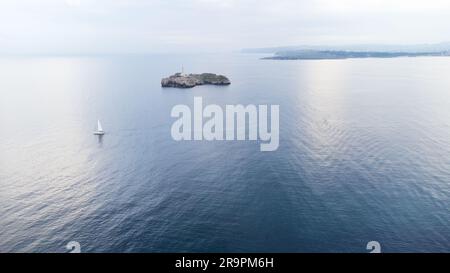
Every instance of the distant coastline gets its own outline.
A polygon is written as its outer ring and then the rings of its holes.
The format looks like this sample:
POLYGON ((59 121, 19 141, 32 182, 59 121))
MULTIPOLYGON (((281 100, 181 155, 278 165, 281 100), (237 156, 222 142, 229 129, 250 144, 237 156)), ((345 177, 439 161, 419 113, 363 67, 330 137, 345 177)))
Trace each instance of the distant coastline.
POLYGON ((334 59, 365 58, 384 58, 407 57, 438 56, 450 56, 450 42, 445 42, 434 44, 412 44, 408 45, 370 44, 342 45, 310 45, 288 46, 261 48, 250 48, 242 49, 241 52, 249 54, 254 53, 271 55, 261 59, 276 60, 311 60, 334 59))
POLYGON ((337 59, 364 58, 386 58, 407 57, 411 57, 434 56, 432 57, 441 56, 450 56, 450 51, 428 52, 395 52, 361 51, 344 51, 322 50, 290 50, 286 51, 276 52, 273 56, 261 58, 267 60, 314 60, 337 59))

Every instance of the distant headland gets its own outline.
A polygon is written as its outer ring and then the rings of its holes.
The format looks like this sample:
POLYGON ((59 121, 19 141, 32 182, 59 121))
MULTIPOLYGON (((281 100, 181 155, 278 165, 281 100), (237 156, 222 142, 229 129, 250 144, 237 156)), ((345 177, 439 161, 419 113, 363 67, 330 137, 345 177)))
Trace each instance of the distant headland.
POLYGON ((276 52, 274 56, 266 57, 261 59, 278 60, 313 60, 336 59, 365 58, 385 58, 408 57, 435 56, 450 56, 450 51, 434 52, 388 52, 366 51, 343 51, 321 50, 293 50, 291 51, 286 51, 276 52))
POLYGON ((162 87, 188 88, 194 87, 198 85, 230 85, 231 83, 229 79, 225 76, 221 75, 217 75, 212 73, 192 74, 177 73, 173 75, 162 79, 161 82, 162 87))
POLYGON ((374 44, 340 45, 310 45, 288 46, 265 48, 251 48, 242 50, 243 53, 249 53, 270 54, 272 55, 261 59, 278 60, 312 60, 335 59, 366 58, 384 58, 407 57, 421 57, 426 56, 431 57, 450 56, 450 42, 445 42, 436 44, 418 44, 404 45, 374 44))

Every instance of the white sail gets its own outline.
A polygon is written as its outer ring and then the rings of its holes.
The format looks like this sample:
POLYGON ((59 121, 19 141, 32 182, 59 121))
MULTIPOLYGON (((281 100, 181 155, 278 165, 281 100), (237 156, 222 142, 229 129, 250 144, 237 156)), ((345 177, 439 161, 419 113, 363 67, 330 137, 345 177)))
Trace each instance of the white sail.
POLYGON ((103 130, 99 119, 98 121, 98 125, 97 128, 98 126, 97 131, 99 132, 103 132, 103 130))

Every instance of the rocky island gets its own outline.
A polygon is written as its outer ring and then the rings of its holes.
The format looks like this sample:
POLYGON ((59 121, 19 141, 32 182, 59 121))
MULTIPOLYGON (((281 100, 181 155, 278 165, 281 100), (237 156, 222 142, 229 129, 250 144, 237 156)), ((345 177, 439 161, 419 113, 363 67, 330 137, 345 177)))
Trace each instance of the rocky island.
POLYGON ((189 74, 177 73, 173 75, 162 79, 161 82, 162 87, 190 88, 194 87, 198 85, 227 85, 231 84, 230 80, 226 77, 222 75, 218 75, 211 73, 193 74, 189 74))

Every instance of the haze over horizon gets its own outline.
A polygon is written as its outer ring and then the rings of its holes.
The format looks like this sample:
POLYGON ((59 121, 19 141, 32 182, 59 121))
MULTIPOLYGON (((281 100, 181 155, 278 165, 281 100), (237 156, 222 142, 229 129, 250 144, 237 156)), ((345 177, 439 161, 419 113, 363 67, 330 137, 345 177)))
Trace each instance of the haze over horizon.
POLYGON ((0 4, 0 54, 66 54, 182 52, 221 51, 233 51, 245 48, 256 48, 303 45, 387 44, 428 44, 446 42, 450 36, 450 2, 443 0, 432 0, 425 2, 417 0, 370 0, 366 1, 348 0, 339 1, 327 0, 308 0, 304 1, 288 0, 273 1, 265 0, 173 0, 169 1, 159 0, 149 1, 127 0, 43 0, 38 2, 30 0, 2 0, 0 4))

